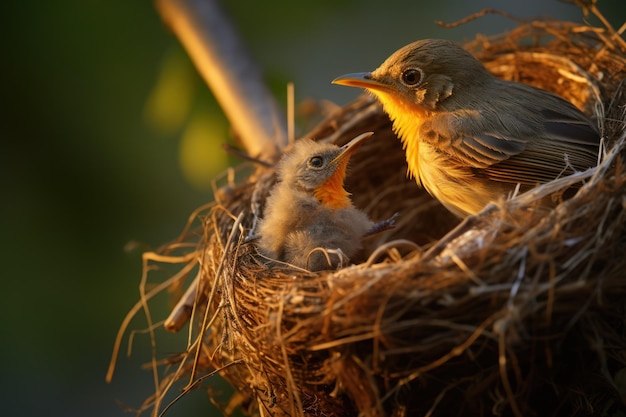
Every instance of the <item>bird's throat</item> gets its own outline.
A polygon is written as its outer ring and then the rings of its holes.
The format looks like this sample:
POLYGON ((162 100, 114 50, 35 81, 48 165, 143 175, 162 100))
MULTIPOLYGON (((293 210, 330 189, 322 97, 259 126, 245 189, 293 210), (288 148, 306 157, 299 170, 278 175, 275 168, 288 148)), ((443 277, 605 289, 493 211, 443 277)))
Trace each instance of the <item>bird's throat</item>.
POLYGON ((347 163, 347 158, 340 162, 334 174, 330 177, 321 185, 314 190, 314 194, 315 196, 321 204, 334 210, 348 207, 352 205, 351 201, 349 197, 350 195, 344 188, 344 181, 346 173, 347 163))
POLYGON ((383 106, 384 111, 388 114, 393 124, 393 129, 396 134, 401 140, 406 154, 406 158, 408 166, 408 175, 415 178, 420 184, 419 171, 419 132, 425 112, 419 105, 407 102, 396 97, 395 95, 379 93, 377 95, 383 106))

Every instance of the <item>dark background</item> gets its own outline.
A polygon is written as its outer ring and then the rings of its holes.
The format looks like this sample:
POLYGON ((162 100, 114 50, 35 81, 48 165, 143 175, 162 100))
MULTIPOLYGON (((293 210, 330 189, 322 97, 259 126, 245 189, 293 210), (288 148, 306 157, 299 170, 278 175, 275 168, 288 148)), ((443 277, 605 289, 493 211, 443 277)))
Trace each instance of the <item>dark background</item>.
MULTIPOLYGON (((140 367, 150 356, 146 336, 139 336, 132 358, 122 357, 111 385, 104 381, 116 331, 129 308, 138 300, 142 250, 156 247, 178 235, 192 210, 211 199, 210 180, 230 162, 219 146, 229 140, 228 126, 218 107, 177 42, 161 22, 150 1, 104 0, 23 1, 6 2, 0 15, 1 76, 0 106, 0 171, 2 186, 0 225, 2 240, 2 380, 1 414, 32 416, 123 416, 120 404, 136 406, 153 391, 151 374, 140 367)), ((323 1, 307 2, 243 0, 229 3, 227 10, 283 105, 287 81, 295 82, 297 102, 308 98, 329 100, 341 105, 358 95, 358 91, 328 84, 342 73, 372 70, 395 49, 421 37, 442 37, 462 41, 478 33, 495 34, 515 25, 512 21, 493 15, 456 29, 441 29, 434 20, 454 21, 489 5, 521 17, 548 16, 564 20, 582 20, 582 12, 573 5, 542 0, 477 1, 443 0, 437 2, 323 1)), ((216 413, 201 390, 174 406, 170 415, 212 415, 216 413)), ((622 0, 599 0, 598 6, 617 28, 626 18, 622 0)), ((159 350, 164 355, 184 348, 184 338, 159 350)), ((133 321, 132 329, 143 328, 145 320, 133 321)))

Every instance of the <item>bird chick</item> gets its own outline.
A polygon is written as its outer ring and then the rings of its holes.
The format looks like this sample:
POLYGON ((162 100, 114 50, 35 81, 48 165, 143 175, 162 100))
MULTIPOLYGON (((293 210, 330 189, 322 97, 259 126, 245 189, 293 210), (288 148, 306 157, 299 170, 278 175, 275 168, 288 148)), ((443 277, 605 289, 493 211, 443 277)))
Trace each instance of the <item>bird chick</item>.
POLYGON ((587 169, 597 164, 600 141, 600 134, 592 121, 573 105, 559 96, 529 85, 500 79, 489 73, 480 61, 454 42, 437 39, 427 39, 412 43, 396 51, 373 72, 348 74, 335 79, 332 83, 363 88, 376 96, 393 123, 394 130, 401 140, 405 150, 409 173, 434 197, 459 217, 477 213, 489 203, 513 193, 517 186, 523 191, 566 174, 587 169))
POLYGON ((282 158, 277 167, 278 181, 267 199, 263 218, 260 222, 258 247, 261 253, 269 258, 285 262, 292 265, 314 271, 334 269, 357 254, 362 247, 361 240, 374 225, 364 212, 354 207, 348 193, 344 188, 344 180, 349 159, 365 139, 373 134, 369 132, 357 137, 342 147, 331 144, 316 142, 309 139, 301 139, 294 144, 292 150, 282 158))

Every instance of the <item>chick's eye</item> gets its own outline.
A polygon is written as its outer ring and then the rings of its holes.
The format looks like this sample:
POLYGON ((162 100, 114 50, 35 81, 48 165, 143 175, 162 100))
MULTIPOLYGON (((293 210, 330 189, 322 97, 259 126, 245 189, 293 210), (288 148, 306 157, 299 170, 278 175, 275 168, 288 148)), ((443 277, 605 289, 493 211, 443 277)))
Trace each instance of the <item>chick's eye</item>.
POLYGON ((408 86, 413 86, 419 84, 422 79, 422 74, 421 70, 417 69, 408 69, 403 72, 401 77, 404 84, 408 86))
POLYGON ((318 168, 322 166, 323 165, 323 161, 322 157, 316 156, 309 159, 309 165, 315 168, 318 168))

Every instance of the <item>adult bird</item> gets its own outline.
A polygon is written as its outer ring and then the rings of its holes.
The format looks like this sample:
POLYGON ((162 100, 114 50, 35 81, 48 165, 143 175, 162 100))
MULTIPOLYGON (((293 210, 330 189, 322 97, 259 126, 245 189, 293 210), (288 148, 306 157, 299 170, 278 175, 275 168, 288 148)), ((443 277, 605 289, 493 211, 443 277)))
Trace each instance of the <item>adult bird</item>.
POLYGON ((500 79, 490 74, 482 63, 456 43, 447 40, 426 39, 409 44, 394 53, 372 72, 348 74, 335 79, 333 83, 365 89, 376 96, 392 121, 394 131, 401 140, 405 150, 409 173, 434 197, 460 218, 477 213, 489 203, 512 194, 518 185, 523 191, 563 175, 595 166, 598 159, 600 135, 594 123, 576 107, 561 97, 530 85, 500 79))

